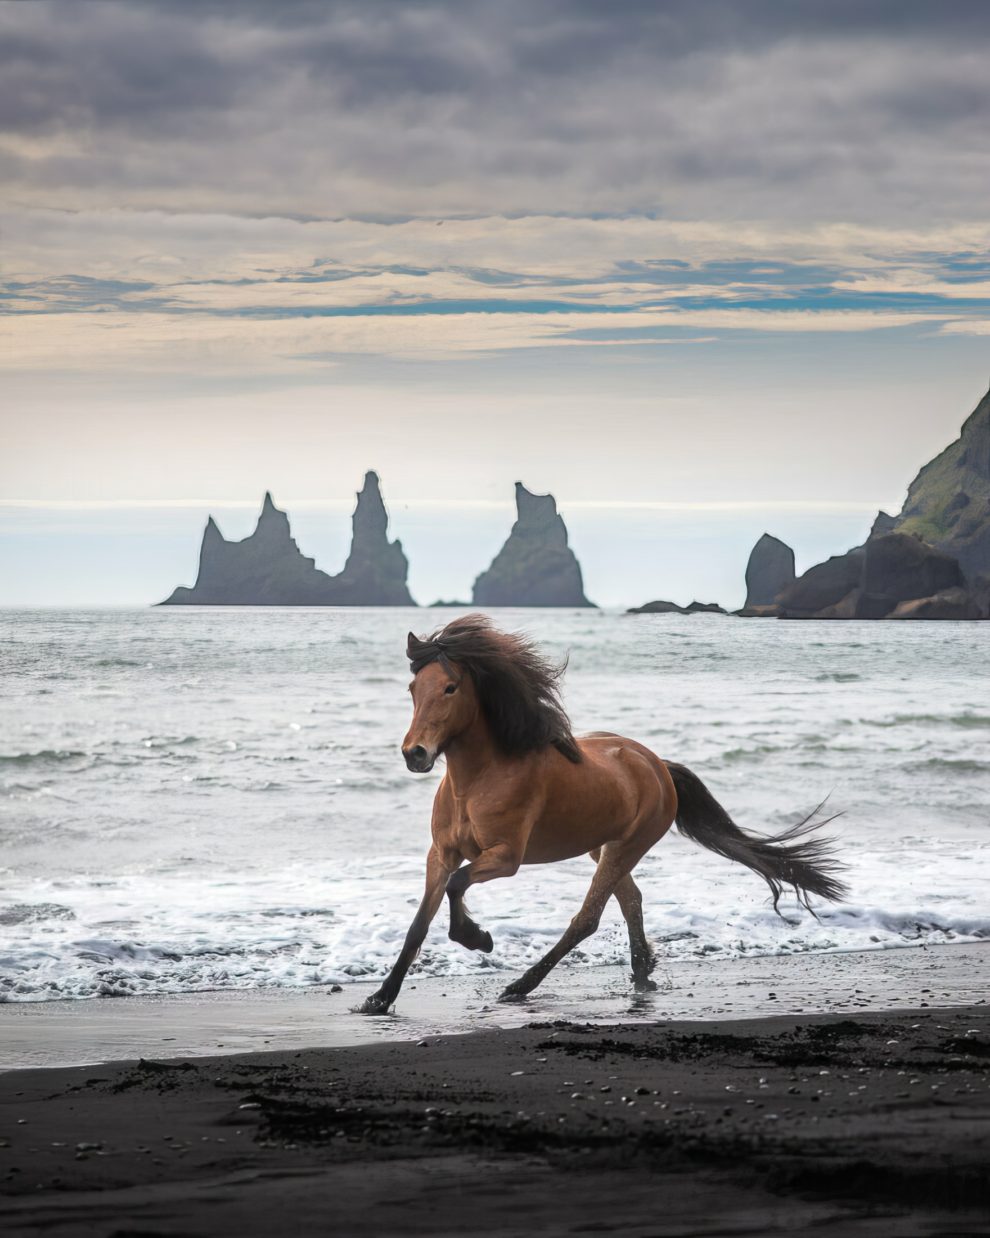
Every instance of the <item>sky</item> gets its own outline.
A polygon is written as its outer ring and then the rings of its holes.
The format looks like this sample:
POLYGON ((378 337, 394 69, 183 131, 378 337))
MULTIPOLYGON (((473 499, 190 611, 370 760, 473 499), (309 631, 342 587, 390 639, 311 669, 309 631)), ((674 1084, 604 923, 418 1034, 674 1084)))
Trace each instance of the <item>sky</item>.
POLYGON ((514 481, 556 496, 593 600, 614 607, 659 597, 741 604, 747 551, 765 529, 793 544, 800 569, 862 540, 879 506, 896 512, 917 469, 953 439, 990 381, 990 6, 980 2, 609 0, 304 3, 0 0, 0 605, 109 605, 153 603, 195 577, 200 534, 210 511, 230 538, 249 534, 267 489, 289 513, 300 547, 331 573, 343 566, 354 494, 369 467, 380 473, 393 529, 409 553, 413 596, 464 598, 509 531, 514 481))

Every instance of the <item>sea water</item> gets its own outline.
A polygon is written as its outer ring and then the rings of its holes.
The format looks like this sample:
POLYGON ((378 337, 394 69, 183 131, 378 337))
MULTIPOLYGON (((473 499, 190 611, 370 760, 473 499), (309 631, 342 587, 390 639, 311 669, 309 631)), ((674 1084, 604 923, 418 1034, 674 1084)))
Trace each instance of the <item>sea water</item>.
MULTIPOLYGON (((407 772, 398 749, 410 717, 405 632, 426 633, 458 612, 396 609, 176 609, 3 612, 0 622, 0 1000, 22 1001, 265 986, 300 986, 381 977, 392 963, 421 894, 432 798, 444 763, 427 776, 407 772)), ((647 928, 663 955, 731 956, 884 948, 990 937, 986 880, 990 838, 990 623, 789 623, 716 616, 635 616, 597 611, 495 611, 500 626, 528 632, 554 657, 570 657, 563 693, 576 730, 618 730, 693 768, 744 828, 773 832, 801 818, 825 798, 840 818, 827 827, 848 867, 849 901, 818 907, 818 920, 787 898, 775 916, 760 878, 670 832, 638 866, 647 928)), ((515 974, 539 957, 562 932, 584 895, 593 867, 582 859, 532 868, 470 892, 471 912, 495 937, 491 956, 469 953, 448 941, 442 911, 417 965, 438 976, 490 969, 515 974)), ((572 967, 616 963, 627 956, 624 926, 613 901, 598 933, 568 959, 572 967)))

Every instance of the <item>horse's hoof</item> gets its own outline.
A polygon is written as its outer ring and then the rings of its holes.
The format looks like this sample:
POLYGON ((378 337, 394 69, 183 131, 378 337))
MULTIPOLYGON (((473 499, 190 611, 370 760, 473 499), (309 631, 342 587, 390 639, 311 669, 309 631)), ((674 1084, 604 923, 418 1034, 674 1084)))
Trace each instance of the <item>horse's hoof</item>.
POLYGON ((657 991, 658 987, 657 983, 650 978, 634 980, 634 986, 637 992, 653 992, 657 991))
POLYGON ((392 1003, 377 993, 368 997, 360 1006, 355 1009, 355 1013, 370 1015, 378 1015, 387 1013, 392 1003))
POLYGON ((515 990, 513 986, 510 986, 499 995, 498 1002, 508 1004, 518 1004, 526 1001, 528 995, 525 991, 515 990))
POLYGON ((472 951, 479 951, 487 954, 493 951, 494 945, 492 937, 489 932, 474 926, 466 930, 452 930, 448 935, 450 939, 472 951))

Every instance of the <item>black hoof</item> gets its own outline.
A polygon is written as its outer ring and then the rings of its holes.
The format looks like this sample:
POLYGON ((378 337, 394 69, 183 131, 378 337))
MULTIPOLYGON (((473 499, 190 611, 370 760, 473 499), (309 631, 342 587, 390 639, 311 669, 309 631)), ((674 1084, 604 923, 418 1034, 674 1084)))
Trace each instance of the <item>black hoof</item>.
POLYGON ((657 983, 651 979, 647 978, 634 979, 634 987, 639 992, 653 992, 657 991, 658 987, 657 983))
POLYGON ((493 951, 493 939, 489 932, 474 926, 474 929, 463 930, 455 935, 452 931, 449 938, 469 950, 489 953, 493 951))
POLYGON ((517 990, 514 986, 510 986, 499 995, 498 1002, 508 1004, 518 1004, 526 1001, 528 995, 525 991, 517 990))
POLYGON ((393 1002, 377 993, 368 997, 363 1004, 356 1008, 355 1012, 368 1015, 377 1015, 386 1014, 393 1002))

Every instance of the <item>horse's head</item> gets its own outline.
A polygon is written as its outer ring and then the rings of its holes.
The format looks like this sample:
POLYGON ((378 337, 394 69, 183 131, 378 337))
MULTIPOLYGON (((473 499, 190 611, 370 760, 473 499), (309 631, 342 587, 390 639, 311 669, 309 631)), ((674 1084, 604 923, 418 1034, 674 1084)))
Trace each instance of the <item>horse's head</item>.
POLYGON ((436 645, 421 640, 409 632, 407 651, 415 674, 409 688, 413 702, 413 719, 402 744, 402 752, 408 768, 414 772, 429 772, 433 767, 437 757, 451 740, 466 730, 477 715, 478 701, 471 676, 452 663, 436 645))

